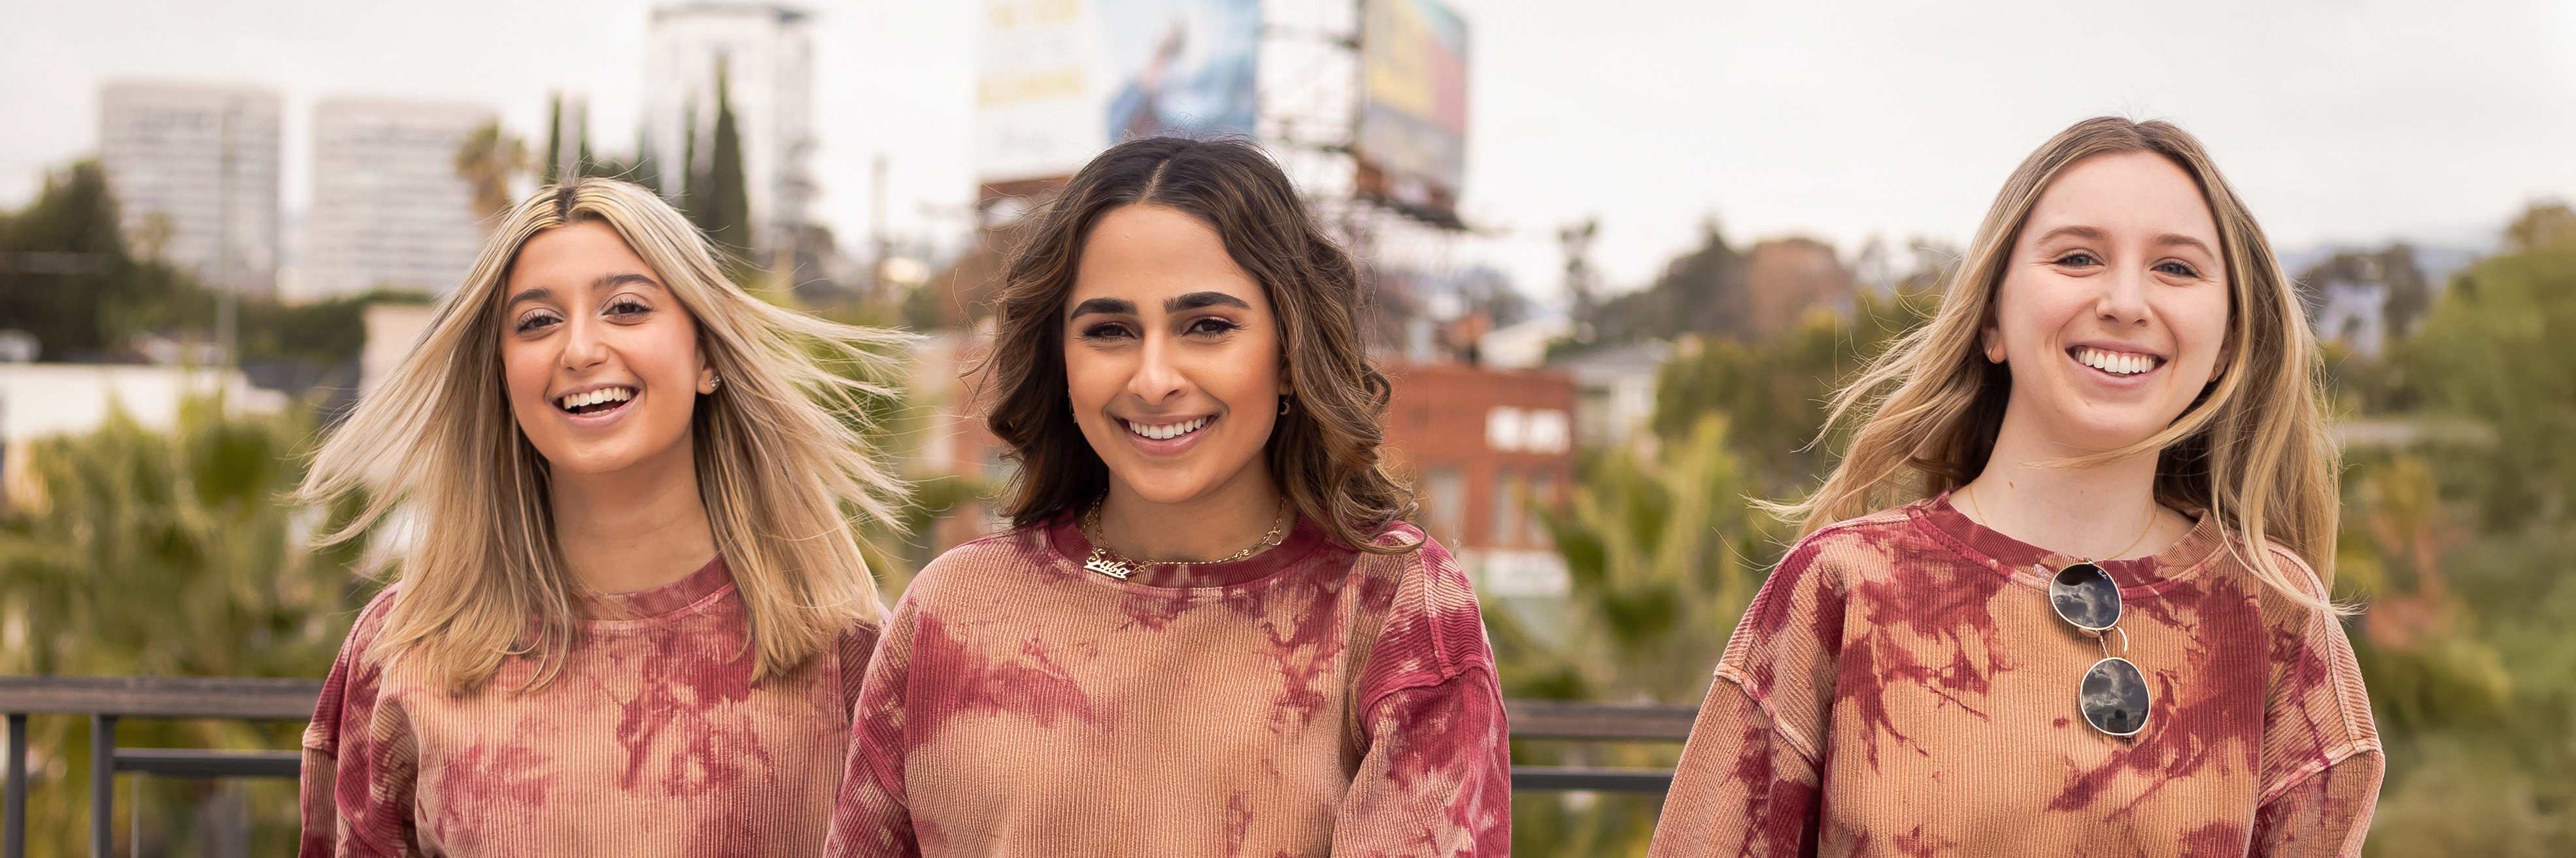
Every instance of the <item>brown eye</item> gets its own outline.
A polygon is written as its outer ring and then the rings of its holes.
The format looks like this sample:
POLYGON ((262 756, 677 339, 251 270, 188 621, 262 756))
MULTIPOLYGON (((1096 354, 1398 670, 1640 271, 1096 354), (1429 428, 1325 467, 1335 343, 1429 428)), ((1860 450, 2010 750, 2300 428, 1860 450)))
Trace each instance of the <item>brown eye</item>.
POLYGON ((522 318, 514 326, 514 332, 524 334, 555 323, 557 320, 549 313, 536 313, 522 318))
POLYGON ((1241 326, 1225 319, 1214 317, 1207 317, 1194 321, 1185 333, 1210 336, 1217 336, 1239 330, 1241 326))
POLYGON ((646 314, 650 312, 650 308, 632 299, 622 299, 609 306, 609 313, 613 316, 629 316, 646 314))
POLYGON ((1124 337, 1128 335, 1127 329, 1122 323, 1102 323, 1082 330, 1080 335, 1083 340, 1104 340, 1124 337))

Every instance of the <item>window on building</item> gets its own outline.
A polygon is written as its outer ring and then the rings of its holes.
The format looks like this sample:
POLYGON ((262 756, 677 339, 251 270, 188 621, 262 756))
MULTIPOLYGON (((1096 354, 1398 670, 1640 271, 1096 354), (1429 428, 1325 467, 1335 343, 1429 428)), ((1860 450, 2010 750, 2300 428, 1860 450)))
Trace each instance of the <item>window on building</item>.
POLYGON ((1542 472, 1532 475, 1529 494, 1532 506, 1526 516, 1526 541, 1529 546, 1544 548, 1552 544, 1543 518, 1537 511, 1544 509, 1553 509, 1555 504, 1555 475, 1542 472))
POLYGON ((1455 468, 1439 467, 1430 469, 1425 480, 1427 493, 1426 526, 1434 538, 1455 546, 1463 535, 1464 525, 1465 488, 1462 474, 1455 468))

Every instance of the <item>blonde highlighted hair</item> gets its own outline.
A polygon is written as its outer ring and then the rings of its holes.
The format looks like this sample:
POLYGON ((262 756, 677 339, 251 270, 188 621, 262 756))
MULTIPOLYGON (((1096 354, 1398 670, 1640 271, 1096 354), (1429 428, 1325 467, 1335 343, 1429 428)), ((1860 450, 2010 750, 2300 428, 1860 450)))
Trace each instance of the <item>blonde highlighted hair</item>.
POLYGON ((1800 502, 1765 505, 1797 526, 1802 537, 1831 523, 1957 488, 1983 471, 2000 427, 2011 380, 2003 367, 1986 362, 1979 344, 2016 241, 2036 202, 2059 172, 2096 155, 2147 152, 2167 158, 2195 179, 2217 223, 2232 304, 2222 375, 2170 426, 2128 447, 2055 463, 2080 468, 2140 454, 2158 454, 2154 491, 2160 504, 2205 511, 2227 529, 2226 544, 2269 587, 2302 605, 2342 613, 2328 598, 2339 512, 2339 451, 2327 432, 2320 389, 2321 359, 2297 298, 2261 229, 2195 138, 2169 122, 2100 117, 2078 122, 2046 142, 2021 163, 1995 198, 1931 319, 1903 336, 1833 396, 1821 440, 1838 426, 1853 426, 1846 450, 1820 488, 1800 502), (2284 547, 2314 571, 2276 556, 2272 544, 2284 547))
POLYGON ((559 549, 547 486, 549 465, 521 432, 507 405, 499 347, 505 283, 519 249, 541 232, 573 224, 604 223, 644 260, 696 322, 698 346, 723 386, 697 400, 691 417, 696 476, 714 540, 746 605, 755 682, 789 672, 850 627, 881 621, 883 610, 851 526, 851 513, 892 521, 889 505, 900 489, 861 432, 860 402, 888 391, 864 379, 890 377, 888 352, 910 339, 902 333, 838 324, 765 302, 726 279, 705 236, 660 197, 637 185, 601 178, 581 178, 541 190, 506 212, 461 286, 443 301, 412 351, 318 447, 295 500, 318 505, 354 495, 364 500, 353 520, 316 538, 323 545, 345 542, 396 517, 412 535, 398 555, 369 564, 368 573, 392 579, 401 589, 367 658, 379 662, 399 656, 431 681, 459 691, 478 687, 512 656, 539 660, 531 687, 549 682, 580 633, 576 589, 559 549))

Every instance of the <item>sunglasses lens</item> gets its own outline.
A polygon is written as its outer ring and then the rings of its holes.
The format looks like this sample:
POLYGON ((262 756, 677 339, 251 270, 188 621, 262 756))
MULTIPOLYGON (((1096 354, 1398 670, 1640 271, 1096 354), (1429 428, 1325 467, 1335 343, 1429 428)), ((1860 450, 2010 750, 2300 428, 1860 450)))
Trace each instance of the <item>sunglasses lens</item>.
POLYGON ((2074 625, 2090 631, 2102 631, 2116 624, 2121 614, 2121 603, 2118 588, 2106 571, 2092 563, 2078 563, 2062 569, 2052 581, 2049 588, 2051 604, 2060 617, 2074 625))
POLYGON ((2082 682, 2079 704, 2083 715, 2095 729, 2114 736, 2132 736, 2142 729, 2149 716, 2151 704, 2148 689, 2139 668, 2124 659, 2115 657, 2101 660, 2088 670, 2082 682))

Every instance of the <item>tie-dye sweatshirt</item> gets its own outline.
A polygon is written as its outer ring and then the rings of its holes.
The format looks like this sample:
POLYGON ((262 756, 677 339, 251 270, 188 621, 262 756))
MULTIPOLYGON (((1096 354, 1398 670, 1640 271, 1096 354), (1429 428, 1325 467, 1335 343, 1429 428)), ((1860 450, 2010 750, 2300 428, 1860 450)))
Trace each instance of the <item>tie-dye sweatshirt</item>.
POLYGON ((846 856, 1500 856, 1508 852, 1508 747, 1503 707, 1476 600, 1453 557, 1408 524, 1390 525, 1376 544, 1416 546, 1400 554, 1360 553, 1302 522, 1278 546, 1240 562, 1194 567, 1154 566, 1123 582, 1083 569, 1091 545, 1068 518, 971 542, 943 555, 918 576, 897 606, 862 689, 851 756, 826 855, 846 856))
POLYGON ((753 685, 745 605, 721 557, 677 582, 644 591, 586 598, 583 636, 550 683, 533 692, 517 691, 538 667, 528 658, 513 658, 475 692, 459 696, 418 680, 397 660, 390 670, 360 659, 401 587, 388 588, 363 611, 331 671, 303 743, 301 856, 794 856, 820 853, 847 746, 851 703, 876 636, 872 628, 853 628, 789 674, 753 685))
MULTIPOLYGON (((2383 756, 2349 640, 2334 617, 2301 607, 2260 582, 2226 544, 2208 515, 2177 545, 2153 557, 2101 563, 2121 586, 2126 653, 2116 632, 2100 643, 2054 614, 2045 587, 2058 568, 2076 561, 1983 528, 1949 505, 1945 496, 1827 527, 1793 547, 1748 608, 1720 662, 1683 755, 1650 852, 1656 858, 1901 855, 2325 856, 2358 854, 2383 772, 2383 756), (2125 740, 2094 731, 2077 709, 2079 680, 2106 648, 2136 664, 2147 678, 2153 707, 2142 733, 2125 740)), ((2290 552, 2274 549, 2290 569, 2306 570, 2290 552)))

